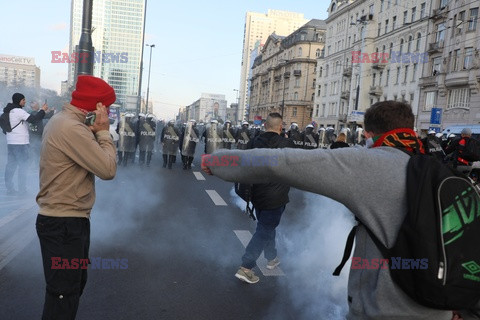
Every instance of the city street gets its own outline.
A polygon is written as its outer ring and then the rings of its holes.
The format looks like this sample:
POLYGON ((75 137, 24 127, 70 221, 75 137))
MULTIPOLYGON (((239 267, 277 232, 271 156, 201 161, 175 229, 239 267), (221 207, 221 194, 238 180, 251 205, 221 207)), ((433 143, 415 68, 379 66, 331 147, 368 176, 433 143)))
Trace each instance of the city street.
MULTIPOLYGON (((342 256, 346 236, 353 222, 346 209, 331 200, 297 190, 291 190, 289 203, 277 232, 277 246, 281 263, 277 270, 266 270, 263 255, 257 262, 256 274, 260 277, 260 282, 251 286, 234 278, 246 245, 255 229, 255 222, 242 213, 243 203, 233 192, 233 184, 199 172, 199 162, 203 144, 199 144, 192 172, 182 170, 179 156, 173 170, 161 168, 161 153, 155 154, 152 167, 140 169, 137 164, 118 168, 117 175, 113 181, 96 180, 97 200, 91 216, 91 237, 90 256, 92 260, 122 259, 121 268, 98 264, 89 267, 88 282, 80 303, 77 319, 340 319, 346 312, 348 267, 339 278, 330 275, 342 256)), ((33 164, 28 171, 31 194, 24 197, 6 197, 3 179, 6 153, 5 136, 0 137, 1 154, 0 159, 1 176, 0 213, 0 319, 40 319, 44 295, 44 282, 39 243, 35 230, 36 207, 35 193, 38 189, 37 169, 33 164)))

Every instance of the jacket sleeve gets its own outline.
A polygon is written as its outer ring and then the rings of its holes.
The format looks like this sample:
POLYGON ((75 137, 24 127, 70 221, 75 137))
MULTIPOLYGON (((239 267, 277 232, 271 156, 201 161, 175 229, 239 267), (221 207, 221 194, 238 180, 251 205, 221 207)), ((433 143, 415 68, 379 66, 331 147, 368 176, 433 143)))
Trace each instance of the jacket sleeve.
POLYGON ((63 139, 62 148, 66 155, 70 157, 74 162, 95 175, 104 180, 110 180, 114 178, 116 173, 116 149, 114 145, 109 131, 105 130, 100 131, 93 135, 90 129, 82 124, 74 125, 64 136, 63 139))
POLYGON ((44 110, 40 110, 35 115, 31 115, 25 120, 28 122, 34 124, 42 120, 45 116, 45 112, 44 110))

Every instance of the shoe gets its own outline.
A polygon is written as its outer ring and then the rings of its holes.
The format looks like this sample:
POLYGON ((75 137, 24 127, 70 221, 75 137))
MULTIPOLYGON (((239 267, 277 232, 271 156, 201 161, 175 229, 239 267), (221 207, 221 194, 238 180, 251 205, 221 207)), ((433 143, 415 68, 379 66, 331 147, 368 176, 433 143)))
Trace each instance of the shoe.
POLYGON ((276 258, 267 262, 267 264, 266 268, 270 270, 272 270, 276 268, 280 263, 279 259, 278 258, 277 256, 276 258))
POLYGON ((236 274, 235 273, 235 277, 245 282, 252 284, 256 283, 259 281, 259 277, 256 276, 252 270, 240 267, 236 274))

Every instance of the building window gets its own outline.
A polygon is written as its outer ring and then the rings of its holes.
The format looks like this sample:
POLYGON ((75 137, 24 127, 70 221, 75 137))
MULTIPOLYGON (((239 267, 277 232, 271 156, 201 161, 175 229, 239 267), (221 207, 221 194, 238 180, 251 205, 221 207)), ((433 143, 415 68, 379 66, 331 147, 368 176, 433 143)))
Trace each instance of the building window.
POLYGON ((396 26, 396 22, 397 18, 398 17, 394 16, 392 22, 392 30, 395 30, 396 26))
POLYGON ((397 67, 396 81, 395 84, 398 84, 399 83, 400 73, 400 69, 401 71, 400 67, 397 67))
POLYGON ((390 43, 389 52, 389 57, 392 57, 393 45, 393 43, 390 43))
POLYGON ((413 82, 416 81, 417 73, 418 65, 416 62, 414 65, 413 63, 413 68, 412 77, 411 81, 413 82))
POLYGON ((404 41, 402 38, 400 41, 399 52, 401 56, 403 52, 403 47, 404 41))
POLYGON ((390 70, 387 70, 386 77, 386 82, 385 86, 388 86, 389 81, 390 77, 390 70))
POLYGON ((467 69, 471 68, 473 59, 473 48, 471 47, 467 47, 469 48, 465 48, 465 52, 464 63, 463 69, 467 69))
POLYGON ((300 46, 298 49, 298 57, 302 57, 302 49, 300 46))
POLYGON ((325 117, 326 111, 326 104, 322 104, 322 109, 321 116, 324 117, 325 117))
POLYGON ((409 65, 405 66, 405 70, 404 79, 403 83, 406 83, 408 78, 408 76, 409 66, 407 66, 409 65))
POLYGON ((375 86, 376 84, 376 73, 373 73, 372 76, 372 86, 375 86))
POLYGON ((374 14, 374 5, 373 4, 369 6, 369 14, 374 14))
POLYGON ((461 61, 460 53, 460 49, 456 49, 458 50, 454 50, 453 55, 452 67, 452 71, 456 71, 459 70, 460 61, 461 61))
POLYGON ((295 79, 295 87, 300 87, 300 78, 298 77, 296 78, 295 79))
POLYGON ((422 35, 421 37, 421 33, 418 33, 417 36, 416 46, 416 50, 417 52, 420 51, 421 39, 422 35))
POLYGON ((382 83, 383 71, 380 71, 379 74, 379 86, 382 86, 382 83))
POLYGON ((323 67, 320 67, 319 72, 319 77, 322 77, 323 69, 323 67))
POLYGON ((324 87, 323 95, 325 98, 328 88, 328 84, 325 84, 324 87))
POLYGON ((384 8, 384 0, 381 0, 380 3, 380 12, 382 12, 384 8))
POLYGON ((320 110, 318 103, 315 109, 315 117, 319 117, 319 108, 320 110))
POLYGON ((425 16, 426 3, 422 3, 421 6, 420 15, 420 19, 423 19, 425 16))
POLYGON ((388 18, 385 22, 385 33, 389 32, 388 31, 388 27, 389 21, 388 18))
POLYGON ((408 14, 408 11, 404 11, 403 22, 404 26, 407 22, 408 14))
MULTIPOLYGON (((298 100, 298 92, 294 92, 294 100, 298 100)), ((296 116, 296 112, 295 110, 295 114, 296 116)))
POLYGON ((468 88, 462 88, 460 89, 453 89, 449 91, 447 107, 447 109, 460 108, 462 108, 469 109, 470 93, 470 89, 468 88))
POLYGON ((414 101, 414 93, 411 93, 410 96, 410 105, 412 105, 414 101))
POLYGON ((377 36, 380 36, 381 34, 381 23, 378 23, 378 29, 377 36))
POLYGON ((411 13, 412 11, 411 19, 412 24, 416 19, 416 7, 413 7, 411 13))
POLYGON ((478 8, 473 8, 471 9, 470 10, 470 15, 469 22, 468 31, 472 31, 476 30, 478 15, 478 8))
POLYGON ((435 76, 439 73, 443 72, 442 71, 441 65, 442 63, 442 57, 435 57, 437 58, 433 58, 432 63, 432 75, 435 76))
POLYGON ((445 23, 441 23, 437 25, 436 42, 439 43, 444 41, 445 37, 445 23))
POLYGON ((317 96, 320 96, 321 94, 321 85, 318 86, 317 96))
POLYGON ((316 58, 319 58, 320 56, 320 54, 321 50, 319 49, 317 49, 316 52, 316 58))
POLYGON ((446 7, 448 3, 449 0, 441 0, 440 5, 440 9, 442 9, 446 7))
MULTIPOLYGON (((464 20, 465 22, 465 11, 461 11, 458 15, 458 20, 463 22, 464 20)), ((458 35, 462 33, 462 31, 463 29, 461 24, 460 26, 456 27, 456 34, 458 35)), ((455 23, 454 26, 456 26, 455 23)))
POLYGON ((409 36, 409 38, 407 46, 407 52, 410 53, 411 51, 411 46, 413 41, 413 37, 411 36, 409 36))

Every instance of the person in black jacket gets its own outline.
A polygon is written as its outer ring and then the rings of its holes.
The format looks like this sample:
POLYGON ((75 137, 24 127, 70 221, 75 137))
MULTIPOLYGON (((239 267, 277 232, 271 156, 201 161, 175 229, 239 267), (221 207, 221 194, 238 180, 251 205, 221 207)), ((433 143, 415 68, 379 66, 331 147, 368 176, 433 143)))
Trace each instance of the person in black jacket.
POLYGON ((349 145, 350 144, 346 143, 346 134, 343 132, 341 132, 335 142, 331 144, 330 149, 334 149, 341 148, 349 147, 349 145))
MULTIPOLYGON (((281 217, 289 200, 288 195, 290 186, 278 183, 266 183, 264 184, 254 184, 252 190, 252 203, 254 206, 257 219, 257 226, 256 231, 246 248, 245 253, 242 258, 242 264, 235 275, 239 279, 248 283, 257 283, 259 279, 252 270, 255 265, 258 258, 263 250, 266 259, 268 260, 267 269, 274 269, 280 262, 277 256, 277 251, 275 245, 275 229, 279 225, 281 217)), ((251 148, 295 148, 293 141, 281 136, 283 119, 279 113, 270 113, 267 118, 265 125, 266 131, 250 141, 251 148)), ((271 159, 270 164, 275 159, 271 159)))

